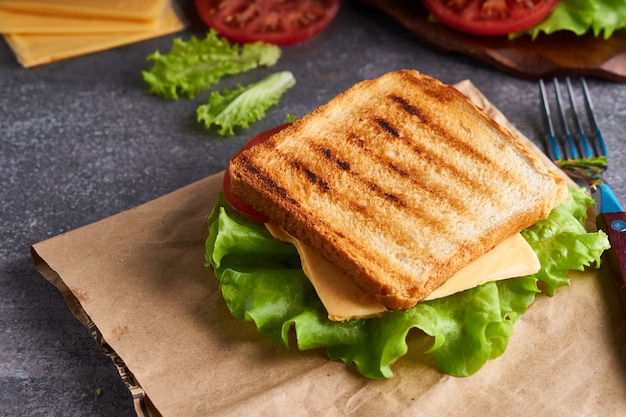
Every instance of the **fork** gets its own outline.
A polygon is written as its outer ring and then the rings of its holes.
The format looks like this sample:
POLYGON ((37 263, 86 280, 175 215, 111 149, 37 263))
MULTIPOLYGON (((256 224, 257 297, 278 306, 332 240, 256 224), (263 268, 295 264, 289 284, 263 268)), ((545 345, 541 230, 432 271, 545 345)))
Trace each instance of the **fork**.
POLYGON ((586 119, 581 117, 571 80, 568 76, 565 80, 569 103, 565 104, 562 97, 561 86, 557 78, 553 79, 554 94, 558 119, 556 124, 553 118, 544 79, 539 80, 540 91, 543 111, 547 126, 546 148, 549 158, 575 181, 586 186, 596 201, 597 226, 608 235, 611 248, 605 253, 625 312, 626 312, 626 213, 610 186, 600 177, 608 167, 608 152, 602 133, 598 125, 586 80, 581 77, 580 82, 585 109, 586 119), (575 131, 574 135, 569 127, 573 124, 575 131))

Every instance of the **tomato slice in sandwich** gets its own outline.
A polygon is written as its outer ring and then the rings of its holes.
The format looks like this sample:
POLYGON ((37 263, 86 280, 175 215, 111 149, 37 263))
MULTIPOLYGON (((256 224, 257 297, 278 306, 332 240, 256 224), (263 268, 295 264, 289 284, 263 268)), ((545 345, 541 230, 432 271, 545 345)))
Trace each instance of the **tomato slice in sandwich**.
POLYGON ((200 17, 206 25, 214 29, 222 36, 233 42, 241 43, 259 41, 280 45, 292 44, 305 41, 323 31, 334 18, 339 10, 340 0, 293 0, 287 1, 265 0, 195 0, 195 5, 200 17))
POLYGON ((505 35, 524 30, 542 21, 554 8, 560 0, 423 0, 424 6, 439 22, 454 29, 468 33, 479 35, 505 35))
MULTIPOLYGON (((255 210, 249 205, 235 195, 232 190, 231 181, 228 170, 226 170, 224 174, 223 183, 223 188, 226 199, 233 208, 251 220, 257 223, 266 223, 269 219, 266 215, 255 210)), ((245 143, 236 153, 233 158, 241 153, 255 145, 265 141, 274 134, 284 129, 290 123, 285 123, 258 134, 245 143)))

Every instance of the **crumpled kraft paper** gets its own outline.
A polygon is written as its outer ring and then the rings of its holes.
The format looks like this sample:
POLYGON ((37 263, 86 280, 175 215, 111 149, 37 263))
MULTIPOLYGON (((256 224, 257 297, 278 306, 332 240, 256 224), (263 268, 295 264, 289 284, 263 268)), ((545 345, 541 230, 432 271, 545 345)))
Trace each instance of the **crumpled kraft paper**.
MULTIPOLYGON (((572 286, 560 289, 554 298, 541 295, 517 324, 506 352, 469 378, 458 378, 439 373, 430 357, 424 354, 432 340, 418 332, 409 335, 409 353, 394 365, 395 378, 381 381, 367 380, 342 363, 328 360, 324 350, 301 351, 277 345, 257 332, 253 324, 233 319, 221 298, 214 275, 204 265, 204 243, 207 236, 207 219, 220 191, 222 174, 216 174, 138 207, 34 245, 30 250, 40 272, 63 293, 73 313, 85 324, 115 362, 134 397, 138 416, 381 416, 454 415, 475 416, 496 415, 519 416, 618 416, 626 410, 626 326, 617 295, 605 269, 572 274, 572 286)), ((492 114, 499 122, 520 135, 469 81, 456 86, 492 114)))

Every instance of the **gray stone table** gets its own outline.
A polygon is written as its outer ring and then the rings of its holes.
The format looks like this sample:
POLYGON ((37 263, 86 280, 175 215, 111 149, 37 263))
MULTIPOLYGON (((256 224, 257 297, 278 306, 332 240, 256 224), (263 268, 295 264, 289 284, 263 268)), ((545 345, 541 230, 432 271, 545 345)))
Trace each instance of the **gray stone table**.
MULTIPOLYGON (((246 84, 276 70, 292 70, 298 84, 259 122, 229 138, 218 137, 195 122, 195 108, 208 98, 205 93, 192 100, 167 101, 148 94, 140 73, 152 65, 144 58, 155 50, 168 51, 174 36, 204 35, 196 21, 189 31, 31 69, 20 68, 7 44, 0 40, 0 416, 135 416, 131 398, 114 367, 71 313, 60 294, 36 271, 29 255, 30 245, 138 205, 224 169, 230 156, 251 136, 283 121, 288 113, 302 115, 358 81, 396 69, 413 68, 451 84, 469 78, 526 136, 539 142, 543 127, 535 82, 518 79, 463 56, 443 53, 426 47, 381 14, 345 3, 336 20, 323 34, 304 44, 283 48, 283 56, 275 67, 228 78, 220 88, 246 84)), ((612 155, 612 167, 607 177, 620 197, 626 201, 626 144, 623 133, 626 120, 626 86, 592 78, 589 82, 595 101, 596 109, 612 155)))

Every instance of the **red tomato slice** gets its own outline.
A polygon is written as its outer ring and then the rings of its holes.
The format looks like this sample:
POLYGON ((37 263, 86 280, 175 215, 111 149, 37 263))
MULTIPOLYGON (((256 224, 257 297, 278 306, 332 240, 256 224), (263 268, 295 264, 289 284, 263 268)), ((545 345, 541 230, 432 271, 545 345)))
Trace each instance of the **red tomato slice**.
POLYGON ((456 30, 478 35, 505 35, 526 29, 542 21, 554 8, 560 0, 422 0, 425 7, 439 22, 456 30))
POLYGON ((340 0, 195 0, 196 8, 201 18, 207 26, 214 29, 222 36, 233 42, 241 43, 259 41, 280 45, 292 44, 304 41, 318 34, 326 28, 336 15, 340 4, 340 0))
MULTIPOLYGON (((235 195, 232 190, 230 176, 228 170, 226 170, 223 179, 223 187, 225 196, 230 205, 236 210, 251 220, 257 223, 264 223, 270 220, 266 215, 255 210, 249 205, 235 195)), ((275 133, 280 131, 290 124, 286 123, 277 126, 261 133, 255 136, 245 143, 241 149, 237 151, 233 158, 245 150, 250 148, 255 145, 263 142, 275 133)))

